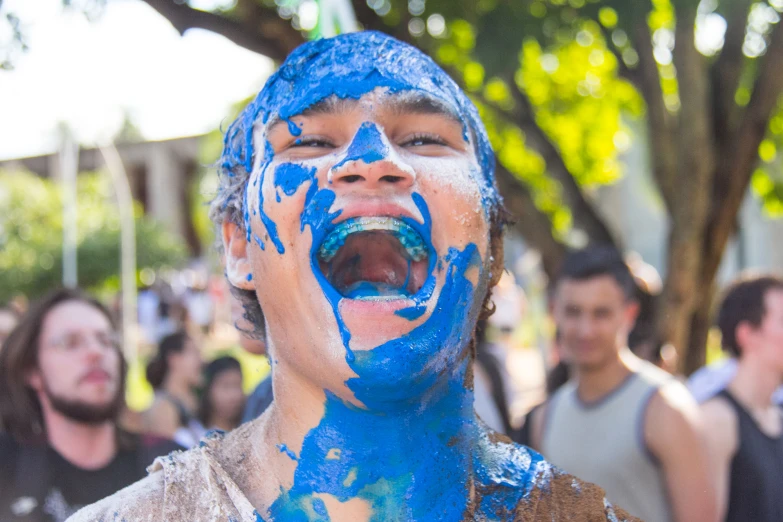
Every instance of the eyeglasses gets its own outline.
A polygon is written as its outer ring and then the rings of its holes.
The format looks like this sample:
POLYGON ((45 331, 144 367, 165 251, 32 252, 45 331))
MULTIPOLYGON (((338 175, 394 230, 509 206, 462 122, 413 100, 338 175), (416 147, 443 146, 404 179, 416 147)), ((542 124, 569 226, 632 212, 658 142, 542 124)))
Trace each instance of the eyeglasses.
POLYGON ((102 350, 118 350, 120 347, 120 336, 115 332, 98 332, 86 335, 82 333, 69 333, 54 339, 46 345, 55 351, 70 353, 85 347, 89 344, 90 337, 102 350))

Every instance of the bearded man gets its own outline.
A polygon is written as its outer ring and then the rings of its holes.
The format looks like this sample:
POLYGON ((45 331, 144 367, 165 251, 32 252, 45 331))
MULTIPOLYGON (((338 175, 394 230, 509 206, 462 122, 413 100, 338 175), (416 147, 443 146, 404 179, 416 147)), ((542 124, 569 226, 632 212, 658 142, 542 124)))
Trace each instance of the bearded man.
POLYGON ((10 335, 0 356, 0 425, 8 432, 0 435, 0 521, 47 521, 62 522, 83 506, 91 504, 144 477, 146 467, 158 456, 179 447, 157 438, 135 436, 122 431, 116 423, 123 404, 125 363, 121 356, 116 328, 110 313, 103 304, 78 290, 59 290, 44 298, 32 308, 10 335))

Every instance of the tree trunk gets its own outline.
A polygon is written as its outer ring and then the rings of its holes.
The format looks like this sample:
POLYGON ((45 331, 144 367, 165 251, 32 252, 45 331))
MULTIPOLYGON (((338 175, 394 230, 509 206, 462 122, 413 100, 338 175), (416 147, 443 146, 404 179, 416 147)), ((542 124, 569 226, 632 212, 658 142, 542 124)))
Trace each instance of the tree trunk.
POLYGON ((690 338, 688 348, 682 355, 681 359, 678 362, 678 369, 684 375, 689 376, 706 363, 706 348, 711 322, 711 315, 716 286, 713 281, 713 284, 706 286, 700 286, 696 297, 695 310, 691 317, 690 326, 690 338))

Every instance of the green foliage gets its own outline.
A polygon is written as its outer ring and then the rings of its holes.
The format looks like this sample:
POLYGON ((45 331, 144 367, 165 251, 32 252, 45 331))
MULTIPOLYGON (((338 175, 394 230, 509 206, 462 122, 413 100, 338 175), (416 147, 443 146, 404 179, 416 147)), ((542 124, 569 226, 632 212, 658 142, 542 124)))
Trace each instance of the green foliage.
POLYGON ((754 192, 760 199, 765 211, 772 217, 783 217, 783 96, 781 96, 777 109, 777 113, 770 119, 767 137, 759 146, 759 157, 761 161, 751 179, 751 186, 754 192))
MULTIPOLYGON (((57 183, 25 172, 1 172, 0 177, 0 303, 20 293, 34 298, 59 285, 62 277, 62 199, 57 183)), ((107 176, 96 173, 83 174, 78 177, 78 275, 80 286, 94 288, 106 286, 119 288, 120 247, 120 222, 107 176)), ((165 232, 160 224, 142 217, 141 207, 136 207, 137 269, 176 265, 185 261, 186 249, 181 240, 165 232)))

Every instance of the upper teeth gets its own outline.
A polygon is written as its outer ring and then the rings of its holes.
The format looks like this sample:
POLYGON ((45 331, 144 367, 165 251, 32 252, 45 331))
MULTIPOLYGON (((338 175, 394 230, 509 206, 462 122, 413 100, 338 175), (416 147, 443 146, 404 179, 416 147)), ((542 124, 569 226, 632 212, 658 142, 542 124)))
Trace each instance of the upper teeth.
POLYGON ((364 231, 389 231, 397 237, 413 261, 419 261, 425 258, 427 253, 422 237, 410 226, 398 219, 389 217, 359 217, 346 220, 338 224, 336 228, 329 233, 319 248, 319 258, 329 263, 335 256, 337 252, 344 244, 347 237, 351 234, 364 231))

